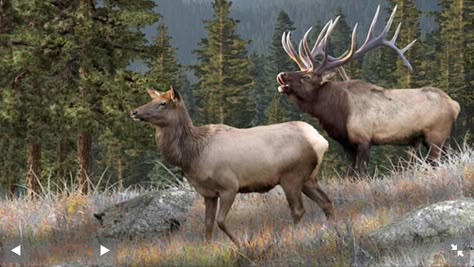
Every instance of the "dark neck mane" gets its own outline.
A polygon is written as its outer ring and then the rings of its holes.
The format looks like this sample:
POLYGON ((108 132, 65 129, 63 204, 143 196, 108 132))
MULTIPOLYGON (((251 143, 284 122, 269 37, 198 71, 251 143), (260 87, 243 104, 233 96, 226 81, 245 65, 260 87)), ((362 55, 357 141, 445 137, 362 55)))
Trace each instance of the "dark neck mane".
POLYGON ((205 126, 197 127, 194 126, 188 113, 184 106, 179 106, 178 109, 183 109, 177 112, 176 122, 162 127, 156 127, 156 140, 162 157, 170 164, 186 169, 191 165, 192 161, 198 158, 209 137, 209 127, 205 126))
POLYGON ((312 115, 318 119, 321 126, 330 136, 338 141, 343 142, 347 141, 347 130, 346 126, 349 113, 349 106, 347 92, 345 91, 344 82, 327 82, 309 95, 305 96, 299 95, 295 92, 293 100, 297 107, 303 111, 312 115))

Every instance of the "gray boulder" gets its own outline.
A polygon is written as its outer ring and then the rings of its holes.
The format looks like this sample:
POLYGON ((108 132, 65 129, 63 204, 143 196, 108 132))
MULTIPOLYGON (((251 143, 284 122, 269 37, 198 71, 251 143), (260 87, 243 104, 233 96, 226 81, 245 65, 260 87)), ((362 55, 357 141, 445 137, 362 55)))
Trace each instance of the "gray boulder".
POLYGON ((474 199, 470 198, 462 198, 457 200, 440 202, 411 212, 398 220, 369 234, 368 238, 371 243, 382 249, 386 248, 389 249, 399 247, 414 247, 435 242, 443 242, 450 239, 474 234, 474 199))
POLYGON ((192 205, 196 195, 193 191, 183 188, 175 188, 149 193, 136 197, 130 200, 119 203, 93 215, 98 219, 101 225, 97 233, 98 237, 107 238, 134 240, 146 237, 155 236, 169 233, 178 229, 182 223, 186 220, 188 210, 192 205))

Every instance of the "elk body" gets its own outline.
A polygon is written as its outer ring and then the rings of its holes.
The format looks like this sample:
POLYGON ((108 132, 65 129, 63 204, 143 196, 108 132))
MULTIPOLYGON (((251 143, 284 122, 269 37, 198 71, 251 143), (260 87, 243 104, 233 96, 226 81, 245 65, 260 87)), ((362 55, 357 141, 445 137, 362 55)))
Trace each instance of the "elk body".
POLYGON ((400 28, 399 24, 393 39, 389 41, 385 39, 396 11, 396 6, 383 32, 377 37, 373 37, 373 31, 379 11, 379 7, 373 20, 366 40, 362 46, 356 50, 355 43, 356 23, 352 35, 352 44, 350 50, 343 55, 337 58, 328 55, 327 40, 338 19, 329 21, 320 33, 313 48, 310 50, 307 43, 308 30, 300 42, 298 54, 294 49, 290 39, 290 34, 284 33, 282 37, 283 48, 287 53, 299 66, 301 70, 293 72, 283 72, 278 74, 279 92, 287 95, 290 101, 302 111, 310 114, 318 119, 322 128, 327 132, 329 136, 339 142, 351 159, 351 164, 347 170, 351 176, 357 167, 360 174, 365 175, 369 158, 369 150, 372 145, 381 145, 388 144, 417 146, 422 143, 429 151, 429 159, 433 162, 440 157, 441 151, 460 112, 460 105, 439 88, 429 87, 413 89, 387 89, 359 80, 334 81, 330 80, 336 68, 345 76, 342 66, 355 56, 359 56, 375 46, 387 46, 396 51, 407 67, 411 70, 411 65, 403 54, 414 42, 403 49, 396 48, 395 43, 400 28), (322 58, 318 64, 317 58, 322 58))
POLYGON ((233 242, 238 244, 237 239, 228 229, 224 222, 237 193, 266 192, 278 185, 282 187, 290 207, 294 222, 298 223, 304 213, 302 193, 314 201, 321 207, 328 218, 333 217, 333 208, 332 201, 317 183, 316 176, 324 154, 328 148, 328 142, 311 126, 303 122, 293 122, 243 129, 239 129, 220 124, 214 125, 194 126, 178 92, 172 88, 163 94, 149 88, 148 92, 152 98, 151 102, 142 106, 131 112, 132 119, 149 122, 156 128, 159 151, 166 161, 181 168, 190 183, 205 200, 205 234, 208 241, 211 237, 219 199, 219 210, 217 214, 217 225, 233 242))

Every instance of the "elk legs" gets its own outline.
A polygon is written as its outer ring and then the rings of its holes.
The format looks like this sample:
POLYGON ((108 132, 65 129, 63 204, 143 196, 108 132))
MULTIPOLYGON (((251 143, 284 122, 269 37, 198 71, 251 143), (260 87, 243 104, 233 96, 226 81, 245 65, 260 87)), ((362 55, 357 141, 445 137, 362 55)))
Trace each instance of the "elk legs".
POLYGON ((206 226, 205 232, 205 236, 207 241, 211 241, 214 223, 217 207, 217 202, 218 198, 216 197, 205 197, 205 228, 206 226))
POLYGON ((353 147, 349 146, 345 146, 343 147, 350 162, 346 171, 346 175, 349 176, 354 176, 356 167, 357 153, 357 152, 353 147))
POLYGON ((217 223, 220 229, 237 245, 239 245, 239 243, 237 239, 228 229, 225 223, 225 220, 228 213, 232 205, 236 195, 236 192, 232 191, 226 191, 221 193, 220 192, 219 205, 219 210, 217 214, 217 223))
POLYGON ((290 186, 283 186, 282 184, 282 186, 290 208, 294 223, 295 224, 297 224, 301 219, 305 212, 302 200, 301 189, 300 190, 294 189, 290 186))
POLYGON ((302 192, 308 197, 312 200, 316 202, 324 212, 326 216, 331 221, 334 217, 334 212, 333 205, 331 200, 328 196, 319 186, 317 182, 311 179, 310 178, 303 186, 302 192))
POLYGON ((363 176, 367 176, 367 171, 369 159, 370 147, 370 143, 362 143, 357 146, 357 167, 359 171, 359 175, 363 176))
POLYGON ((448 131, 440 132, 433 132, 426 135, 425 136, 425 144, 429 154, 428 160, 432 166, 436 166, 439 159, 441 155, 443 147, 446 141, 450 134, 451 130, 450 128, 448 131))

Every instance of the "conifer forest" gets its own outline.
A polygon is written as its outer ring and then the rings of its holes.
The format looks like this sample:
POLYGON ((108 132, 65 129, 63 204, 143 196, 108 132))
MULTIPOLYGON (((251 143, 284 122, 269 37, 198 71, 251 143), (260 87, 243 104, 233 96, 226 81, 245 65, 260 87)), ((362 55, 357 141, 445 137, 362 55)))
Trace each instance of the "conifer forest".
MULTIPOLYGON (((141 0, 126 1, 122 0, 0 0, 0 194, 39 194, 46 182, 71 184, 84 193, 90 190, 90 184, 102 179, 119 188, 137 184, 163 184, 182 175, 179 169, 165 163, 157 152, 153 127, 130 120, 129 111, 149 101, 146 88, 166 91, 172 86, 181 92, 195 125, 223 123, 242 128, 303 119, 315 127, 330 141, 330 148, 324 159, 320 177, 344 176, 348 161, 340 145, 329 137, 320 127, 316 119, 300 111, 277 91, 276 75, 283 71, 295 71, 299 68, 287 55, 281 45, 282 32, 293 31, 292 40, 300 40, 307 29, 313 27, 311 44, 328 20, 340 15, 340 20, 329 40, 330 55, 340 55, 350 47, 352 29, 358 21, 357 44, 363 43, 377 5, 381 5, 381 15, 375 31, 380 32, 395 4, 398 9, 389 37, 393 35, 398 23, 403 22, 397 42, 402 48, 413 40, 418 40, 405 54, 413 67, 413 72, 409 72, 395 52, 386 48, 377 48, 344 66, 351 79, 359 79, 387 88, 412 88, 431 86, 441 88, 462 106, 448 145, 474 144, 474 1, 456 0, 415 1, 411 0, 328 1, 322 0, 141 0)), ((381 173, 408 160, 407 147, 379 146, 371 150, 370 174, 381 173)))

